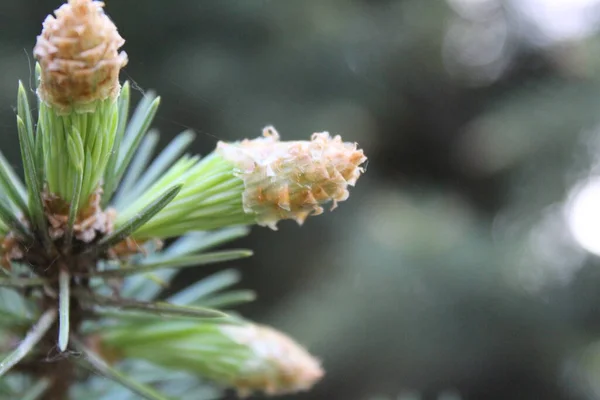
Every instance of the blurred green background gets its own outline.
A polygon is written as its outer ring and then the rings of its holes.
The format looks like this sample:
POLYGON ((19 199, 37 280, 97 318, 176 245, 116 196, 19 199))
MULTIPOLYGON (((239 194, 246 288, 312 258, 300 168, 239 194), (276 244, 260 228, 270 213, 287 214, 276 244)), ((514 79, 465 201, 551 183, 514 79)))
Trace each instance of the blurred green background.
MULTIPOLYGON (((256 289, 260 300, 240 310, 251 319, 273 325, 291 334, 322 359, 328 375, 312 392, 289 398, 319 400, 600 399, 600 261, 600 134, 600 0, 107 0, 107 12, 119 26, 130 61, 121 78, 133 81, 137 98, 152 88, 164 98, 157 121, 164 145, 180 130, 192 127, 198 134, 195 150, 205 155, 220 141, 259 136, 262 127, 273 123, 284 139, 307 139, 312 132, 327 130, 359 143, 369 157, 368 169, 350 196, 334 213, 309 219, 301 229, 289 220, 277 232, 255 227, 251 236, 234 245, 255 249, 255 257, 230 266, 243 269, 245 287, 256 289)), ((32 49, 44 16, 60 5, 58 0, 4 0, 0 2, 0 118, 2 148, 13 163, 19 163, 15 117, 17 78, 32 86, 32 49)), ((177 279, 182 286, 220 267, 199 269, 177 279)))

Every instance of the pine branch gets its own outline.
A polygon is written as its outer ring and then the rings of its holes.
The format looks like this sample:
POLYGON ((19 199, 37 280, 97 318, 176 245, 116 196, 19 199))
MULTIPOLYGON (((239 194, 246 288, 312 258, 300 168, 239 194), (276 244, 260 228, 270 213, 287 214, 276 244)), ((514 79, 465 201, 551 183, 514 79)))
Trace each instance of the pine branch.
POLYGON ((110 297, 96 294, 91 294, 88 292, 81 291, 76 294, 80 297, 84 298, 90 302, 99 306, 112 307, 122 310, 128 310, 144 312, 156 315, 179 316, 214 319, 215 318, 226 318, 228 315, 217 310, 207 308, 192 306, 183 306, 162 302, 147 302, 130 299, 110 297))

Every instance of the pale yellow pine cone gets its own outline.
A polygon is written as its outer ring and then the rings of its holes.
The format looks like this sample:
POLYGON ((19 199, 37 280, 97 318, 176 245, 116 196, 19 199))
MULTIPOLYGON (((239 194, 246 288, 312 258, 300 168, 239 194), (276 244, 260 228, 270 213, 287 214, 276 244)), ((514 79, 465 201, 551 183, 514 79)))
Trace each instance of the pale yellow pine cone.
POLYGON ((234 143, 219 142, 216 152, 234 165, 236 175, 244 181, 245 189, 243 196, 243 203, 245 211, 256 215, 258 224, 276 229, 276 223, 283 219, 294 219, 301 225, 309 215, 317 215, 323 212, 322 205, 329 202, 333 204, 332 209, 336 207, 338 202, 346 200, 349 195, 348 186, 353 186, 364 170, 361 166, 367 159, 362 150, 357 148, 357 144, 344 142, 339 135, 332 138, 328 132, 314 133, 309 141, 280 141, 279 133, 271 126, 264 128, 262 138, 234 143))
POLYGON ((278 331, 266 326, 252 324, 248 325, 224 325, 219 329, 233 341, 250 349, 254 355, 241 368, 241 372, 234 382, 230 382, 242 398, 256 392, 263 392, 269 395, 279 395, 304 391, 311 388, 325 375, 318 360, 313 357, 303 348, 289 337, 278 331))
POLYGON ((41 66, 41 80, 38 93, 42 100, 60 114, 67 114, 73 112, 94 112, 96 101, 116 98, 120 89, 118 78, 120 69, 127 64, 127 54, 118 50, 126 42, 119 34, 115 25, 103 11, 104 2, 89 0, 71 0, 55 11, 55 16, 49 15, 44 22, 42 33, 37 38, 34 54, 41 66))

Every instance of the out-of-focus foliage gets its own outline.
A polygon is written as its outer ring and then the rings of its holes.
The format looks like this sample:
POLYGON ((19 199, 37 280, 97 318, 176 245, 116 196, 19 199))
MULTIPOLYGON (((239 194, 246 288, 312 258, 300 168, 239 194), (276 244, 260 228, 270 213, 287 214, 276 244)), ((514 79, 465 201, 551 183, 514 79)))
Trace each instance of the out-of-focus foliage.
MULTIPOLYGON (((191 1, 127 0, 108 0, 112 15, 126 40, 131 62, 125 76, 145 87, 153 86, 165 98, 158 122, 164 143, 184 126, 200 132, 197 150, 207 153, 218 139, 233 140, 258 134, 264 125, 273 124, 288 139, 303 138, 310 132, 327 130, 359 142, 369 157, 368 169, 352 199, 326 218, 308 220, 304 227, 281 223, 282 236, 260 228, 242 245, 255 249, 255 258, 243 263, 245 286, 256 288, 262 302, 244 308, 245 315, 281 326, 322 357, 328 375, 315 391, 296 398, 321 400, 414 399, 600 399, 597 341, 600 337, 600 261, 589 252, 600 236, 599 197, 581 198, 586 180, 599 172, 600 77, 599 2, 592 0, 459 0, 191 1)), ((0 1, 0 126, 13 133, 13 89, 15 76, 30 82, 32 38, 46 12, 58 4, 50 0, 0 1)), ((17 146, 16 136, 3 135, 3 146, 17 146)), ((178 280, 183 285, 202 276, 187 274, 178 280)))

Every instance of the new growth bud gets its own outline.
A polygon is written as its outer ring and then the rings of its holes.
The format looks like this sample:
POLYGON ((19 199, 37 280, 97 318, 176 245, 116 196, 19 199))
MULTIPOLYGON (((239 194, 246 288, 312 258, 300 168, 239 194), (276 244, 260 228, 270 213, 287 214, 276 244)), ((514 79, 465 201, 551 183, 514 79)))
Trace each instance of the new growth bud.
POLYGON ((198 162, 185 157, 177 163, 151 188, 142 196, 136 199, 118 215, 115 226, 125 224, 162 192, 176 184, 183 184, 183 188, 176 198, 145 225, 132 234, 134 239, 161 238, 178 236, 190 231, 215 229, 231 225, 258 224, 276 229, 277 222, 284 219, 292 219, 301 224, 308 216, 321 214, 325 203, 332 203, 332 209, 349 196, 348 187, 354 185, 363 171, 362 165, 366 160, 362 150, 357 149, 357 144, 343 142, 340 136, 331 137, 327 132, 313 134, 310 141, 280 141, 279 136, 272 126, 263 129, 263 137, 234 143, 219 142, 216 151, 198 162))
POLYGON ((89 0, 71 0, 55 11, 55 16, 49 15, 43 23, 43 30, 37 39, 34 54, 41 66, 41 79, 37 93, 41 99, 60 114, 68 114, 72 111, 87 112, 95 110, 95 102, 109 99, 115 99, 119 92, 120 87, 118 79, 120 69, 127 63, 127 55, 123 52, 119 53, 119 48, 126 42, 119 34, 115 25, 103 11, 104 2, 89 0))
POLYGON ((360 166, 366 159, 362 150, 358 150, 356 143, 344 143, 339 135, 331 138, 328 132, 314 133, 309 141, 294 141, 282 142, 276 130, 272 127, 265 127, 262 138, 234 143, 218 143, 217 153, 234 165, 234 174, 244 181, 243 205, 246 212, 255 215, 258 224, 275 229, 277 221, 285 219, 294 219, 301 225, 309 215, 320 215, 323 211, 322 205, 331 202, 333 210, 339 201, 345 201, 349 197, 348 186, 353 186, 364 169, 360 166))
MULTIPOLYGON (((101 190, 102 179, 115 142, 118 120, 117 98, 120 94, 119 71, 127 62, 127 55, 118 49, 125 43, 113 22, 104 14, 102 2, 89 0, 70 0, 55 11, 55 16, 49 15, 43 23, 43 31, 38 37, 34 52, 39 63, 40 77, 37 93, 41 101, 39 112, 39 135, 35 141, 41 141, 45 176, 45 196, 53 206, 48 212, 57 216, 53 224, 56 235, 64 230, 64 224, 55 224, 69 215, 72 208, 77 214, 77 225, 82 227, 93 209, 93 195, 101 190)), ((81 234, 91 239, 96 234, 91 230, 81 234)))
POLYGON ((242 397, 256 392, 261 392, 271 395, 278 395, 308 390, 323 377, 324 373, 319 362, 303 348, 289 337, 280 332, 268 327, 245 322, 233 325, 181 321, 168 323, 156 322, 114 327, 99 335, 96 346, 113 358, 115 354, 130 358, 143 359, 164 367, 189 371, 228 387, 234 387, 242 397))
POLYGON ((257 391, 261 391, 271 395, 278 395, 308 390, 323 377, 324 373, 318 361, 289 337, 278 331, 266 326, 254 325, 220 325, 220 331, 238 345, 245 346, 251 351, 253 357, 247 359, 242 366, 241 372, 231 383, 243 397, 257 391))

